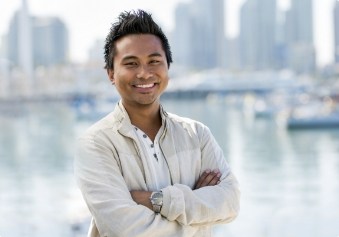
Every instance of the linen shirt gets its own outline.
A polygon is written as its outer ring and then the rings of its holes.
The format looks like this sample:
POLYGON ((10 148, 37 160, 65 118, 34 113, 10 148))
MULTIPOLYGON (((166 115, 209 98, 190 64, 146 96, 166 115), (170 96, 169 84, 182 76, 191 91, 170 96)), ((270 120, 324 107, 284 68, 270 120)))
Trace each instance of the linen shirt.
POLYGON ((130 194, 130 190, 157 191, 152 189, 155 185, 156 181, 149 170, 148 160, 134 131, 134 127, 131 122, 120 101, 114 111, 89 128, 79 139, 75 158, 74 169, 77 182, 93 218, 91 224, 88 235, 90 237, 161 237, 175 237, 186 236, 206 237, 211 236, 211 227, 216 224, 230 222, 238 215, 240 194, 237 181, 224 157, 221 149, 207 127, 199 122, 168 113, 161 107, 161 116, 165 123, 164 131, 159 140, 159 146, 164 155, 169 169, 171 185, 161 189, 163 194, 163 204, 160 215, 156 215, 152 210, 134 202, 130 194), (220 183, 214 186, 208 186, 194 190, 195 183, 206 169, 217 169, 221 171, 220 183))

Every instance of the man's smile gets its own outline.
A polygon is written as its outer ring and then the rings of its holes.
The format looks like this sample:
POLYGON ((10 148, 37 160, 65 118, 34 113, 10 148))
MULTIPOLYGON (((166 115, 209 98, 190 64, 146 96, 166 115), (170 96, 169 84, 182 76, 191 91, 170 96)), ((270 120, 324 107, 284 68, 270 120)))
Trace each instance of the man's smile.
POLYGON ((152 84, 146 84, 134 85, 134 87, 141 88, 151 88, 155 86, 155 83, 150 83, 152 84))

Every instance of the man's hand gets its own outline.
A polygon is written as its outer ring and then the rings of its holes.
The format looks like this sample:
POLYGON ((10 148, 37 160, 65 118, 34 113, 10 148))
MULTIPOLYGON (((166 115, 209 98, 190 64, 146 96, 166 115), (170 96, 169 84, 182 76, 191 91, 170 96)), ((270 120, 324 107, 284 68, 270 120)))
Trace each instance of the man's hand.
POLYGON ((144 206, 147 207, 153 211, 153 209, 152 205, 150 201, 150 197, 152 193, 153 192, 145 191, 130 191, 131 195, 133 199, 136 203, 144 206))
POLYGON ((208 169, 207 170, 203 172, 203 173, 199 178, 196 183, 194 189, 198 189, 207 186, 212 186, 216 185, 221 182, 220 181, 221 174, 219 170, 217 169, 216 169, 212 171, 208 169))

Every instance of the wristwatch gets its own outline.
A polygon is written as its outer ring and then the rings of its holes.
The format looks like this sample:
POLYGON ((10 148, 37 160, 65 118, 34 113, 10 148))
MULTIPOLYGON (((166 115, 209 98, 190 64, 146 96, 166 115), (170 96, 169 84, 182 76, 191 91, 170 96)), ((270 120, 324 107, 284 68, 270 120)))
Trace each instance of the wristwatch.
POLYGON ((150 201, 153 207, 153 211, 157 214, 160 213, 163 203, 163 195, 161 191, 155 191, 157 192, 152 192, 151 196, 150 197, 150 201))

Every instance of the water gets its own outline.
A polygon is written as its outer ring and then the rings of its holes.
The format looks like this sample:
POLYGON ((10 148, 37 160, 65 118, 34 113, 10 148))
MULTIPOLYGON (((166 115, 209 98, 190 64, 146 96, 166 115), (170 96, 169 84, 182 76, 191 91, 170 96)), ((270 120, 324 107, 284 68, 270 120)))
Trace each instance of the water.
MULTIPOLYGON (((245 237, 337 237, 339 233, 339 130, 311 130, 291 131, 277 127, 273 121, 245 116, 241 111, 228 103, 198 100, 200 101, 165 101, 164 106, 168 111, 200 120, 208 125, 223 149, 226 157, 240 181, 242 193, 240 215, 235 221, 227 225, 216 226, 214 236, 245 237)), ((0 237, 38 237, 42 236, 57 237, 70 237, 81 236, 79 230, 72 228, 71 224, 80 220, 89 214, 73 179, 72 168, 75 138, 94 121, 79 120, 71 107, 63 103, 24 103, 0 108, 0 237)))

